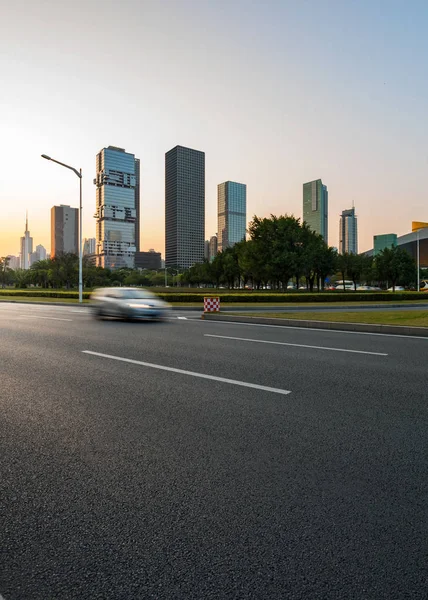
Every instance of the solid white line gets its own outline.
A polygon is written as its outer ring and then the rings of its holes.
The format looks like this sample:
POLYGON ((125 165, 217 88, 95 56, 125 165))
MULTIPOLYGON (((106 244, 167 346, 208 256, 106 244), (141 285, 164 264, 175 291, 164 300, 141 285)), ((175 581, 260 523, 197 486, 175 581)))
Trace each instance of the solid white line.
POLYGON ((375 352, 346 349, 309 345, 283 342, 262 340, 245 338, 241 338, 228 336, 224 336, 208 334, 204 334, 204 337, 208 337, 224 339, 242 341, 260 343, 287 346, 306 348, 312 349, 333 351, 342 352, 362 354, 372 355, 379 356, 388 356, 388 354, 375 352))
POLYGON ((63 318, 51 317, 35 315, 18 315, 20 319, 21 318, 27 318, 51 320, 62 321, 72 322, 72 319, 63 318))
POLYGON ((288 325, 276 325, 268 324, 250 323, 233 321, 209 320, 204 320, 200 319, 201 323, 218 323, 230 325, 239 325, 256 327, 279 328, 283 330, 290 329, 302 331, 324 332, 340 334, 350 334, 361 335, 391 337, 410 339, 415 339, 428 341, 428 337, 423 336, 419 336, 399 334, 392 334, 372 332, 364 332, 317 328, 304 327, 300 327, 288 325))
POLYGON ((231 379, 204 374, 180 369, 164 366, 121 357, 90 351, 82 351, 83 353, 99 357, 128 363, 170 372, 216 381, 244 387, 286 395, 292 392, 287 390, 254 384, 231 379))

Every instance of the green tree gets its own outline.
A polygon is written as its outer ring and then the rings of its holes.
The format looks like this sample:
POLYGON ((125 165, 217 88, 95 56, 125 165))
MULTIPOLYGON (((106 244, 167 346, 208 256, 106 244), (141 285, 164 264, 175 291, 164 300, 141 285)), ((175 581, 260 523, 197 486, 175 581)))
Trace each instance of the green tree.
POLYGON ((384 282, 387 286, 390 285, 394 291, 397 284, 407 286, 414 282, 416 277, 416 267, 415 262, 408 252, 397 246, 390 248, 386 248, 377 255, 375 261, 378 279, 384 282))

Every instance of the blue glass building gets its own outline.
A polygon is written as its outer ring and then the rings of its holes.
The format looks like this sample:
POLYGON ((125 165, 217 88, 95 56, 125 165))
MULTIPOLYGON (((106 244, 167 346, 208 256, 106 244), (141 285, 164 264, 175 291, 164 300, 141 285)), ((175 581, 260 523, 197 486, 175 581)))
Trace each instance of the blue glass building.
POLYGON ((133 155, 120 148, 110 146, 101 150, 96 159, 96 178, 93 182, 97 185, 96 196, 96 264, 101 267, 114 269, 123 267, 134 268, 135 262, 135 255, 139 241, 137 237, 139 233, 138 221, 139 213, 139 160, 133 155))
POLYGON ((231 247, 236 243, 245 239, 247 218, 246 213, 246 184, 227 181, 218 185, 218 251, 221 252, 226 248, 231 247))

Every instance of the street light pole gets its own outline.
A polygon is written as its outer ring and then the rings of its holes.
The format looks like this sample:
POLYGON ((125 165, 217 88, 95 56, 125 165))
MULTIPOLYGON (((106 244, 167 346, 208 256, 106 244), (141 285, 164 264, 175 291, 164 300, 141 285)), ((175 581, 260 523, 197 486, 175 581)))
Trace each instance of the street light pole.
POLYGON ((83 299, 83 257, 82 234, 82 170, 81 168, 78 170, 71 166, 56 160, 47 155, 43 154, 40 156, 45 159, 53 162, 68 169, 73 171, 77 176, 80 180, 79 199, 79 303, 82 303, 83 299))
POLYGON ((83 303, 83 262, 82 229, 82 170, 80 167, 79 172, 80 185, 79 196, 79 303, 83 303))
POLYGON ((419 233, 419 228, 417 231, 417 290, 419 293, 420 289, 420 252, 419 233))

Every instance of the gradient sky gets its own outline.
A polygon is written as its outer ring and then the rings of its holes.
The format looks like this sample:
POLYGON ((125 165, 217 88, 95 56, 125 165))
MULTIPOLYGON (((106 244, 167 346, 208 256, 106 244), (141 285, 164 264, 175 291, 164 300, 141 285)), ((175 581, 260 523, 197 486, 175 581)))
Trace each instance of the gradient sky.
POLYGON ((247 183, 248 217, 287 213, 302 217, 302 183, 320 177, 329 189, 329 244, 338 246, 339 212, 355 203, 359 220, 359 250, 371 248, 374 233, 408 233, 412 220, 428 220, 427 176, 428 172, 428 0, 83 0, 1 0, 0 41, 1 112, 0 117, 0 255, 18 253, 27 207, 33 240, 50 248, 50 208, 55 204, 78 204, 78 180, 73 173, 40 158, 41 152, 84 170, 84 237, 95 237, 95 185, 95 154, 108 144, 123 147, 141 159, 142 249, 154 248, 164 253, 164 152, 178 144, 206 151, 206 238, 216 232, 217 184, 228 179, 247 183))

